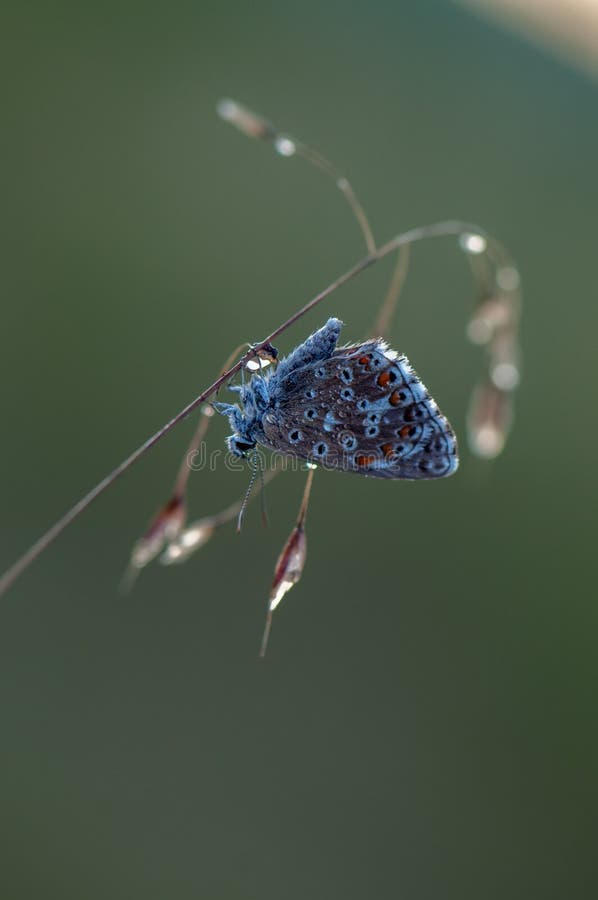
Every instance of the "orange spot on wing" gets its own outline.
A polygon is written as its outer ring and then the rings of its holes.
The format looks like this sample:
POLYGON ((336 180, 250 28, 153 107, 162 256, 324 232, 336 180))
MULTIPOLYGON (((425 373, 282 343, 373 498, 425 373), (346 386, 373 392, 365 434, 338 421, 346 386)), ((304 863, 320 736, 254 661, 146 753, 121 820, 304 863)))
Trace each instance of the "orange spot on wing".
POLYGON ((401 400, 400 395, 398 390, 394 390, 391 394, 389 398, 390 405, 397 406, 400 404, 401 400))
POLYGON ((385 443, 381 448, 386 458, 393 456, 395 452, 393 444, 389 443, 385 443))
POLYGON ((356 456, 356 464, 360 467, 364 467, 368 466, 372 464, 376 461, 376 457, 373 455, 362 455, 364 454, 356 456))
POLYGON ((385 387, 389 384, 391 378, 390 372, 386 371, 380 373, 377 379, 378 386, 385 387))
POLYGON ((406 425, 401 428, 400 433, 400 434, 402 438, 406 438, 410 435, 411 426, 407 425, 406 425))

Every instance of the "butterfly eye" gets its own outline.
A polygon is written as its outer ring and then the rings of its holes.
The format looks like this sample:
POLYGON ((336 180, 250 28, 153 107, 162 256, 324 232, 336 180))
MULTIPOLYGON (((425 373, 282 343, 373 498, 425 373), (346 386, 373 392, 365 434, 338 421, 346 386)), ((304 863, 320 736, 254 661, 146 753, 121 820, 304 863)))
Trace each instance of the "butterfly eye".
POLYGON ((230 449, 235 455, 239 455, 244 456, 247 452, 255 447, 255 442, 251 443, 236 439, 231 441, 230 445, 230 449))

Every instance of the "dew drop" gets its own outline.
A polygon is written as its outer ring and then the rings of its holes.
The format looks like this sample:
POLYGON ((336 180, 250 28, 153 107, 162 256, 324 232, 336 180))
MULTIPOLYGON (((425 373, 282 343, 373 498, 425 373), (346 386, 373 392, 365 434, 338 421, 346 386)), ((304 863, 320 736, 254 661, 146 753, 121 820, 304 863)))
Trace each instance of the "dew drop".
POLYGON ((518 289, 520 284, 520 277, 518 272, 514 267, 506 266, 498 269, 496 276, 497 283, 503 290, 510 291, 514 291, 518 289))
POLYGON ((296 153, 296 145, 290 138, 283 136, 279 136, 274 143, 275 149, 281 156, 290 157, 296 153))
POLYGON ((473 452, 483 458, 490 459, 499 455, 504 447, 505 440, 505 436, 502 430, 491 424, 486 424, 470 434, 470 442, 473 452))
POLYGON ((459 243, 462 250, 471 254, 478 255, 486 251, 487 245, 487 241, 482 235, 474 233, 464 233, 459 238, 459 243))
POLYGON ((519 371, 516 365, 511 362, 500 362, 495 365, 491 372, 492 381, 499 389, 507 391, 513 390, 519 384, 519 371))

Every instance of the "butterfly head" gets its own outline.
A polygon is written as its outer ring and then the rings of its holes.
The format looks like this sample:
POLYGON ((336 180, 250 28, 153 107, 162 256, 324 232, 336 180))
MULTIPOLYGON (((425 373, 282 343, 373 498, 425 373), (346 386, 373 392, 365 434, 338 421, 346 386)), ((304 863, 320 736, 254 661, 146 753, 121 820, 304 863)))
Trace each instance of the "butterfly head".
POLYGON ((237 434, 233 434, 226 439, 227 447, 230 453, 237 457, 246 458, 249 452, 254 449, 256 445, 256 441, 237 434))
POLYGON ((256 439, 254 433, 258 419, 252 399, 242 396, 243 410, 236 404, 230 404, 217 402, 213 404, 216 411, 228 418, 233 432, 226 440, 226 444, 230 453, 238 457, 245 458, 249 452, 256 447, 256 439))

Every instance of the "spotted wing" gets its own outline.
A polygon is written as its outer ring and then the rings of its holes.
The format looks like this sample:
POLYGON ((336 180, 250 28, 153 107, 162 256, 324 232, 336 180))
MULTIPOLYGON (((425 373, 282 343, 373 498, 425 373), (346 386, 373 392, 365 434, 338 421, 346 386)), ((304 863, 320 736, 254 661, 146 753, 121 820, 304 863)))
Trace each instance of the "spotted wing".
POLYGON ((338 349, 329 359, 301 367, 280 382, 262 421, 264 444, 271 449, 316 463, 320 466, 377 477, 415 480, 442 477, 453 473, 458 465, 456 438, 450 425, 404 356, 399 357, 381 341, 368 342, 338 349))

